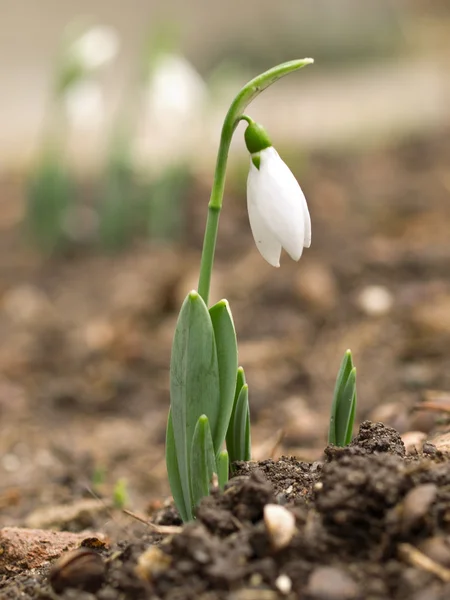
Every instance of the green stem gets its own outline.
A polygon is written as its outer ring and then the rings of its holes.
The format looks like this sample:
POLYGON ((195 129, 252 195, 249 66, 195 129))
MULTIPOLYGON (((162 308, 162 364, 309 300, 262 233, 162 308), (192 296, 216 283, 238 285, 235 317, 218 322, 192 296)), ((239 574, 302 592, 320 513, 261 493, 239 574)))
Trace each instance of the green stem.
POLYGON ((240 120, 244 118, 248 123, 250 118, 242 113, 252 100, 273 83, 285 75, 313 63, 313 59, 307 58, 283 63, 254 78, 243 87, 233 101, 223 123, 214 178, 208 209, 208 214, 202 252, 198 290, 199 294, 208 306, 210 286, 217 236, 220 213, 222 205, 226 174, 226 170, 229 150, 233 134, 240 120))

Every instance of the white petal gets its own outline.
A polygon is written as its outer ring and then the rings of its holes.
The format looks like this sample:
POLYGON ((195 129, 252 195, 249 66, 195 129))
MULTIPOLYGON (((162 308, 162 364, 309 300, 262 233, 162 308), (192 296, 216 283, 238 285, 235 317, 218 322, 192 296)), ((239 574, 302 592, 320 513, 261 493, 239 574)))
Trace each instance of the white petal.
POLYGON ((87 80, 81 81, 69 88, 64 99, 67 113, 69 119, 74 126, 83 127, 89 129, 102 120, 104 107, 103 100, 102 91, 99 85, 95 82, 87 80))
POLYGON ((304 247, 309 248, 311 244, 311 220, 309 210, 307 205, 306 198, 302 192, 303 200, 303 209, 305 224, 304 247))
POLYGON ((282 246, 272 232, 267 226, 261 212, 259 202, 260 189, 259 182, 259 171, 251 161, 247 185, 247 202, 250 225, 254 239, 258 249, 265 260, 274 267, 280 267, 280 258, 282 246))
POLYGON ((308 239, 310 226, 306 219, 305 209, 306 201, 299 185, 291 171, 281 159, 273 147, 269 147, 260 153, 261 160, 257 180, 257 201, 262 219, 267 227, 282 246, 294 260, 299 260, 302 254, 305 243, 308 239))
POLYGON ((76 57, 80 60, 84 68, 93 70, 103 66, 113 60, 117 54, 119 49, 119 38, 117 32, 113 27, 100 25, 91 28, 75 41, 72 47, 72 51, 76 57))
POLYGON ((200 75, 191 64, 184 57, 171 54, 165 54, 160 57, 152 74, 148 91, 149 108, 159 117, 171 118, 175 114, 187 118, 191 118, 205 102, 207 95, 207 88, 206 84, 200 75))

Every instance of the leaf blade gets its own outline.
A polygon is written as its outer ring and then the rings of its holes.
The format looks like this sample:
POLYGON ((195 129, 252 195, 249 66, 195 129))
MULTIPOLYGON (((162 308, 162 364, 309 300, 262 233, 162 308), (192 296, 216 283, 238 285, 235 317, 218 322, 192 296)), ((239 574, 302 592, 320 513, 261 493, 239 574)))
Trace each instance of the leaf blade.
POLYGON ((356 368, 353 367, 350 372, 341 394, 340 394, 338 407, 336 415, 336 445, 341 446, 345 446, 348 435, 349 425, 352 413, 355 408, 354 402, 356 383, 356 368))
POLYGON ((212 324, 214 332, 217 353, 220 387, 220 405, 219 412, 216 424, 212 426, 212 432, 214 447, 217 454, 221 451, 221 448, 226 436, 228 425, 232 414, 234 402, 236 378, 236 373, 238 366, 238 354, 236 334, 232 317, 228 302, 226 300, 222 300, 209 309, 212 324))
POLYGON ((192 496, 192 504, 195 508, 202 498, 208 495, 211 481, 216 468, 215 456, 210 426, 209 421, 206 415, 201 415, 198 420, 192 440, 190 473, 192 496))
POLYGON ((185 504, 192 503, 191 484, 189 475, 192 440, 199 417, 207 413, 210 423, 216 424, 219 411, 219 374, 214 333, 210 316, 204 301, 197 292, 193 291, 188 294, 181 308, 176 327, 172 349, 170 376, 171 411, 175 446, 181 483, 185 504))
POLYGON ((229 456, 227 450, 222 450, 219 454, 217 458, 217 471, 219 487, 222 491, 225 485, 228 481, 229 477, 229 456))
POLYGON ((331 411, 330 420, 328 442, 330 444, 337 444, 336 427, 337 414, 341 396, 349 376, 350 372, 353 367, 351 350, 347 350, 345 353, 340 366, 336 380, 331 411))
POLYGON ((241 390, 243 386, 246 382, 245 373, 243 367, 238 367, 236 377, 235 391, 232 412, 230 418, 226 435, 226 445, 229 455, 231 464, 235 459, 232 457, 236 456, 236 453, 234 445, 234 426, 236 406, 237 401, 241 390))
POLYGON ((192 519, 191 503, 189 497, 189 504, 186 505, 179 473, 176 451, 171 412, 169 408, 169 411, 166 433, 166 464, 169 482, 170 487, 173 499, 183 521, 186 522, 192 519))

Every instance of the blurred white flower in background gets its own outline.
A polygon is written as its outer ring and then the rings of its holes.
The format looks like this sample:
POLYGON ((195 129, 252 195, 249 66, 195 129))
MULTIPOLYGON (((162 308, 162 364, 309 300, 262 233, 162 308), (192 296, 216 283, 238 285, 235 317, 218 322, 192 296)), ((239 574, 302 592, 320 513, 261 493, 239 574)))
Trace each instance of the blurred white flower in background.
POLYGON ((87 31, 72 44, 70 50, 72 56, 85 70, 95 70, 111 62, 117 55, 119 51, 120 43, 119 37, 116 31, 113 27, 102 25, 92 27, 87 31))
POLYGON ((152 74, 147 93, 149 110, 156 116, 179 117, 190 118, 193 112, 197 111, 203 104, 207 96, 207 86, 202 78, 189 61, 181 56, 173 54, 163 54, 158 58, 152 74))
POLYGON ((100 124, 103 120, 104 112, 104 104, 102 90, 97 82, 89 80, 82 80, 69 88, 64 97, 64 103, 66 112, 68 119, 72 126, 84 129, 89 129, 100 124))
POLYGON ((136 159, 144 164, 151 160, 152 166, 158 170, 192 155, 199 146, 202 135, 205 116, 204 112, 209 101, 209 92, 206 83, 191 63, 182 56, 174 53, 162 53, 155 57, 154 62, 144 89, 144 107, 143 122, 139 130, 140 134, 136 144, 136 159))

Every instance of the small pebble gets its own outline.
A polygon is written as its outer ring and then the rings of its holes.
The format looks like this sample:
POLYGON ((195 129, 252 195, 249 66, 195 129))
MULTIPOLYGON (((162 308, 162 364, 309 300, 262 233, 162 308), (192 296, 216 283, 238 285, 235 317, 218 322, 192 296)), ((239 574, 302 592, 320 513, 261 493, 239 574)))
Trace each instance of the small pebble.
POLYGON ((292 582, 290 578, 286 575, 285 574, 281 574, 275 581, 275 585, 280 592, 284 595, 288 595, 291 591, 292 587, 292 582))
POLYGON ((307 585, 307 592, 309 596, 315 600, 355 600, 360 597, 360 592, 358 586, 349 575, 342 570, 334 567, 323 566, 315 569, 310 576, 307 585))
POLYGON ((438 488, 434 483, 419 485, 408 492, 403 501, 402 526, 404 532, 406 532, 419 524, 428 513, 431 506, 435 500, 438 492, 438 488))
POLYGON ((449 569, 450 567, 450 541, 447 541, 444 537, 435 536, 426 539, 420 543, 419 548, 422 552, 434 561, 449 569))
POLYGON ((144 553, 139 556, 136 568, 136 573, 142 580, 150 581, 157 575, 165 571, 170 567, 172 560, 170 556, 165 553, 157 546, 150 546, 144 553))
POLYGON ((434 455, 438 452, 437 451, 436 447, 432 444, 428 442, 425 442, 423 445, 422 450, 424 454, 433 455, 434 455))
POLYGON ((405 433, 401 435, 407 454, 410 454, 414 452, 418 452, 421 448, 421 446, 426 438, 426 433, 419 431, 410 431, 405 433))
POLYGON ((367 315, 373 317, 381 316, 389 313, 393 305, 393 297, 390 291, 386 287, 375 285, 368 286, 361 291, 358 297, 357 302, 360 309, 367 315))
POLYGON ((102 557, 95 551, 85 548, 80 548, 64 554, 54 563, 49 573, 49 581, 54 591, 58 594, 69 588, 74 588, 90 592, 96 592, 104 583, 106 571, 106 566, 102 557))
POLYGON ((282 506, 274 504, 267 504, 264 508, 264 521, 274 550, 279 550, 287 546, 290 542, 296 530, 295 525, 295 517, 289 510, 282 506))

